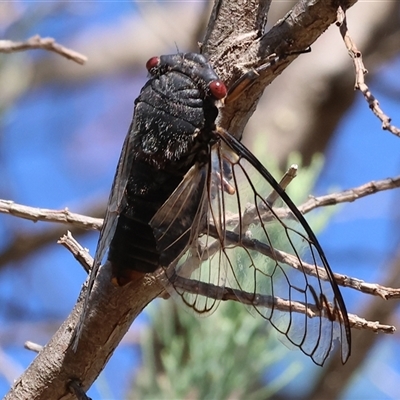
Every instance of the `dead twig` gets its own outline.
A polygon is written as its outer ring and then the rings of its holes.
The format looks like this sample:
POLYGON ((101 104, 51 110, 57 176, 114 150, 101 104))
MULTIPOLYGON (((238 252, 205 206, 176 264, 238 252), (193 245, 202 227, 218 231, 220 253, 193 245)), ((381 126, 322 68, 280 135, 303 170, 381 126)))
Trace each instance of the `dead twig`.
POLYGON ((102 227, 103 220, 99 218, 94 218, 79 214, 72 213, 66 208, 62 210, 56 210, 31 207, 15 203, 13 201, 5 200, 0 200, 0 213, 9 214, 21 218, 31 220, 35 222, 40 221, 53 222, 71 224, 79 228, 87 230, 98 230, 102 227))
MULTIPOLYGON (((176 276, 173 282, 174 286, 189 293, 220 299, 224 301, 237 301, 249 305, 262 306, 269 309, 274 309, 286 312, 293 312, 305 314, 310 318, 317 317, 321 315, 327 317, 328 313, 325 309, 321 311, 314 305, 281 298, 274 296, 257 295, 256 303, 255 304, 254 293, 249 293, 239 290, 225 287, 221 296, 221 290, 217 286, 203 282, 196 281, 191 279, 184 278, 180 276, 176 276)), ((388 334, 393 334, 396 330, 395 326, 381 324, 377 321, 368 321, 353 314, 348 314, 350 325, 352 328, 370 330, 374 332, 380 332, 388 334)))
POLYGON ((89 250, 81 246, 73 237, 70 231, 67 231, 66 235, 62 236, 57 243, 62 245, 68 249, 74 256, 76 260, 80 263, 86 272, 89 273, 93 263, 93 258, 89 255, 89 250))
POLYGON ((346 202, 353 202, 363 197, 374 194, 381 191, 392 189, 400 187, 400 176, 377 181, 371 181, 357 187, 339 192, 317 197, 312 197, 304 203, 298 207, 301 213, 305 214, 316 208, 326 206, 335 205, 346 202))
MULTIPOLYGON (((80 214, 71 212, 66 208, 62 210, 56 210, 31 207, 15 203, 12 201, 0 199, 0 213, 9 214, 21 218, 31 220, 35 222, 40 221, 71 224, 79 228, 90 230, 100 230, 103 222, 102 218, 95 218, 80 214)), ((324 206, 333 205, 346 202, 352 202, 367 196, 381 191, 398 188, 400 187, 400 176, 389 178, 377 181, 370 181, 360 186, 343 191, 317 197, 312 197, 302 205, 298 207, 301 213, 305 214, 316 208, 324 206)), ((234 223, 238 216, 232 215, 227 221, 227 225, 234 223)), ((250 213, 251 207, 245 212, 250 213)), ((286 216, 278 214, 283 218, 286 216)))
MULTIPOLYGON (((359 186, 339 192, 317 197, 312 196, 304 203, 297 207, 302 214, 306 214, 315 209, 321 207, 335 205, 347 202, 353 202, 363 197, 374 194, 381 191, 393 189, 400 187, 400 176, 389 178, 377 181, 371 181, 359 186)), ((292 215, 291 211, 284 207, 274 208, 274 214, 282 219, 290 219, 292 215)), ((253 205, 246 209, 246 219, 250 217, 254 219, 257 210, 255 206, 253 205)), ((227 219, 226 224, 229 225, 238 223, 239 219, 239 214, 233 214, 227 219)), ((269 215, 263 215, 263 221, 268 222, 269 215)), ((253 220, 246 221, 249 225, 253 220)))
POLYGON ((337 14, 337 20, 336 24, 339 28, 346 47, 353 61, 355 69, 355 89, 360 90, 372 111, 382 122, 382 129, 389 131, 396 136, 400 137, 400 129, 391 124, 391 118, 385 114, 381 108, 378 100, 374 97, 365 81, 364 77, 368 72, 363 63, 362 54, 357 48, 348 31, 347 24, 347 19, 344 10, 339 6, 337 14))
POLYGON ((71 49, 69 49, 59 44, 53 38, 47 37, 42 39, 39 35, 35 35, 24 42, 15 42, 8 40, 0 40, 0 53, 11 53, 15 52, 28 50, 33 49, 41 49, 54 52, 60 55, 81 65, 83 65, 87 61, 87 57, 71 49))
POLYGON ((29 341, 27 341, 24 343, 24 347, 28 350, 33 351, 37 353, 39 353, 43 348, 43 346, 36 343, 29 341))

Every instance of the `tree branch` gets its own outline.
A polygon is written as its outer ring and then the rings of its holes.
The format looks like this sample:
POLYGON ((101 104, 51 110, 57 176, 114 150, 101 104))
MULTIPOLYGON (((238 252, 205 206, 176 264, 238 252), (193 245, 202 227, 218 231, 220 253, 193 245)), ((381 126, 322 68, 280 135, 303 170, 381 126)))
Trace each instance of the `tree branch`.
MULTIPOLYGON (((329 314, 324 305, 322 311, 312 304, 306 304, 291 300, 283 299, 275 296, 269 296, 257 295, 257 300, 255 305, 254 293, 249 293, 227 287, 222 291, 217 287, 213 285, 177 276, 173 283, 174 286, 187 292, 225 301, 236 301, 244 304, 261 306, 271 310, 271 308, 286 312, 292 312, 304 314, 311 318, 322 315, 327 318, 329 314)), ((395 326, 381 324, 376 321, 368 321, 353 314, 348 314, 350 325, 352 328, 370 330, 376 333, 379 332, 389 334, 393 334, 396 330, 395 326)))
POLYGON ((383 129, 387 130, 396 136, 400 137, 400 129, 390 124, 391 118, 386 115, 380 107, 379 102, 372 94, 368 86, 365 82, 364 77, 368 72, 364 65, 362 58, 362 53, 357 48, 348 31, 347 24, 347 19, 345 13, 341 7, 339 6, 337 24, 340 28, 340 32, 350 56, 352 58, 355 70, 355 74, 356 80, 355 85, 355 89, 361 91, 370 108, 377 117, 381 120, 383 129))
POLYGON ((34 222, 40 221, 53 222, 72 224, 78 228, 88 230, 93 229, 98 230, 101 228, 103 221, 99 218, 94 218, 83 215, 70 212, 68 208, 61 210, 56 210, 31 207, 19 204, 9 200, 0 200, 0 213, 9 214, 18 217, 30 220, 34 222))
MULTIPOLYGON (((88 230, 92 229, 96 230, 100 230, 103 222, 103 218, 94 218, 81 214, 70 212, 68 208, 61 210, 56 210, 32 207, 19 204, 12 201, 0 199, 0 213, 9 214, 17 217, 34 221, 53 222, 66 224, 70 224, 78 228, 88 230)), ((359 186, 339 192, 317 197, 312 197, 304 203, 298 207, 303 215, 317 208, 325 206, 336 205, 345 202, 353 202, 361 198, 383 191, 398 188, 400 187, 400 176, 389 178, 377 181, 371 181, 359 186)), ((227 221, 232 224, 239 217, 232 215, 227 221)), ((251 207, 246 210, 246 215, 251 214, 251 207)), ((287 179, 285 174, 284 180, 287 179)), ((289 174, 293 173, 289 170, 289 174)), ((288 178, 293 180, 293 177, 288 178)))
MULTIPOLYGON (((310 0, 297 2, 294 7, 265 34, 259 27, 262 19, 258 17, 259 8, 268 7, 269 1, 259 1, 254 5, 251 1, 248 7, 255 11, 243 14, 242 10, 232 10, 230 1, 217 0, 215 4, 213 14, 217 18, 209 23, 209 29, 215 30, 213 34, 207 32, 206 37, 207 41, 202 46, 203 52, 208 55, 218 74, 229 87, 245 73, 262 65, 271 54, 284 55, 292 52, 306 49, 312 45, 315 41, 337 18, 337 0, 310 0), (232 27, 242 26, 243 18, 254 16, 248 23, 246 31, 232 34, 232 27)), ((271 68, 264 71, 244 93, 235 101, 226 105, 222 111, 219 124, 240 139, 244 128, 253 113, 264 90, 290 63, 296 59, 298 55, 293 55, 289 57, 283 57, 271 68)), ((357 0, 349 0, 347 4, 349 8, 357 2, 357 0)))
MULTIPOLYGON (((302 55, 297 59, 295 65, 285 70, 285 75, 274 81, 262 97, 256 111, 246 126, 243 138, 246 145, 257 153, 258 157, 273 153, 275 162, 283 169, 286 165, 288 157, 294 151, 302 155, 302 165, 309 165, 315 153, 324 153, 332 137, 337 131, 344 116, 360 96, 358 91, 353 90, 354 70, 350 66, 348 54, 342 42, 338 28, 332 26, 313 44, 311 53, 302 55), (265 146, 265 150, 261 150, 261 145, 265 146)), ((347 12, 349 25, 354 22, 354 32, 358 47, 362 49, 365 62, 368 66, 369 74, 366 78, 370 81, 378 79, 383 67, 395 59, 398 54, 398 44, 400 40, 400 20, 397 2, 359 2, 347 12)), ((288 9, 289 2, 275 2, 269 18, 274 21, 280 18, 279 11, 284 8, 288 9)), ((375 129, 372 122, 368 130, 375 129)))
MULTIPOLYGON (((95 311, 89 314, 77 351, 73 351, 71 345, 75 327, 78 322, 86 292, 86 286, 84 286, 77 303, 72 312, 50 341, 43 349, 25 372, 14 384, 10 392, 6 395, 5 399, 9 400, 17 398, 24 399, 53 399, 60 398, 71 400, 76 398, 67 387, 68 383, 75 379, 85 391, 86 391, 99 374, 135 318, 151 300, 158 296, 162 290, 155 278, 149 275, 138 274, 138 279, 130 284, 122 288, 115 288, 111 283, 110 267, 101 267, 90 301, 90 309, 95 311)), ((84 249, 76 243, 77 252, 85 253, 84 249)), ((69 241, 68 236, 61 240, 69 241)))
MULTIPOLYGON (((90 204, 84 209, 83 214, 79 214, 71 213, 68 209, 60 210, 52 210, 25 206, 6 200, 0 200, 0 213, 3 213, 34 221, 58 222, 67 225, 68 229, 72 229, 75 236, 86 234, 89 230, 96 229, 100 229, 103 221, 102 217, 105 211, 105 200, 90 204), (95 217, 88 217, 89 214, 95 217)), ((0 268, 11 262, 15 262, 21 260, 43 247, 50 244, 54 244, 59 237, 65 233, 65 226, 59 225, 47 226, 47 229, 32 229, 24 231, 19 230, 10 235, 8 239, 7 244, 0 252, 0 268)))
POLYGON ((82 65, 87 61, 87 57, 73 50, 67 48, 57 43, 54 39, 49 37, 45 38, 41 38, 39 35, 35 35, 24 42, 15 42, 8 40, 0 40, 0 53, 10 53, 34 49, 41 49, 54 52, 60 55, 81 65, 82 65))
POLYGON ((324 206, 336 205, 345 202, 353 202, 363 197, 382 191, 400 187, 400 176, 377 181, 372 181, 357 187, 336 193, 318 197, 312 197, 303 204, 298 207, 301 213, 305 214, 316 208, 324 206))
POLYGON ((43 346, 40 345, 31 341, 26 341, 24 344, 24 348, 26 348, 28 350, 38 353, 42 350, 43 350, 43 346))

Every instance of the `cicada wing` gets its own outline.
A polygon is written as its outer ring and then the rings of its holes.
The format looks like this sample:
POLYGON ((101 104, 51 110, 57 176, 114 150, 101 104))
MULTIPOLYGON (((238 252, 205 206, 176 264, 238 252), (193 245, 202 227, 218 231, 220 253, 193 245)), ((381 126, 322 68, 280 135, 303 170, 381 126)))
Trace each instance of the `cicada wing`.
POLYGON ((334 342, 338 339, 341 345, 342 361, 346 361, 350 353, 350 328, 345 305, 324 254, 315 236, 302 215, 276 181, 254 156, 239 142, 226 132, 218 130, 221 140, 212 146, 208 163, 201 167, 194 165, 180 185, 150 222, 155 234, 167 278, 165 286, 174 297, 178 297, 188 308, 201 315, 206 315, 214 311, 222 298, 231 298, 232 292, 241 301, 271 323, 281 335, 282 339, 299 348, 317 364, 322 365, 333 348, 334 342), (267 196, 274 190, 274 196, 267 196))
POLYGON ((118 163, 111 190, 103 223, 97 245, 93 264, 90 272, 86 295, 82 313, 76 329, 76 333, 74 341, 74 348, 76 349, 82 330, 84 320, 87 314, 88 304, 89 298, 93 288, 100 266, 109 247, 117 226, 118 218, 125 205, 125 191, 129 175, 133 160, 132 143, 133 138, 131 133, 134 127, 135 121, 133 121, 126 136, 118 163))
POLYGON ((113 182, 112 187, 108 201, 106 212, 99 238, 94 259, 94 263, 91 275, 91 278, 94 274, 93 281, 97 273, 97 270, 101 263, 108 249, 116 229, 119 216, 126 204, 125 199, 125 192, 133 159, 132 143, 133 137, 131 133, 134 125, 134 120, 130 127, 127 135, 124 141, 113 182), (95 272, 94 268, 97 268, 95 272))
POLYGON ((337 284, 322 249, 308 224, 297 208, 275 180, 256 158, 239 142, 228 133, 218 128, 222 141, 214 146, 212 153, 211 176, 226 176, 226 165, 229 165, 231 179, 224 184, 231 189, 219 191, 221 211, 215 208, 215 203, 211 203, 211 215, 218 215, 217 221, 210 220, 208 225, 223 225, 212 233, 220 242, 228 263, 227 276, 228 283, 242 302, 250 305, 259 314, 273 325, 285 340, 298 347, 318 365, 322 365, 331 351, 336 340, 340 340, 342 361, 346 361, 350 353, 350 329, 346 308, 337 284), (279 195, 277 201, 273 204, 267 199, 272 190, 279 195))
POLYGON ((196 164, 188 172, 181 183, 152 219, 150 223, 157 241, 157 246, 160 253, 160 264, 164 268, 167 279, 163 282, 168 292, 192 311, 200 315, 207 315, 215 311, 222 295, 226 279, 226 262, 225 257, 221 250, 220 240, 207 233, 211 210, 209 204, 218 200, 210 197, 211 192, 208 188, 216 184, 210 174, 210 165, 201 166, 196 164), (203 283, 208 284, 205 295, 196 292, 196 289, 203 283), (187 291, 184 284, 188 285, 187 291))

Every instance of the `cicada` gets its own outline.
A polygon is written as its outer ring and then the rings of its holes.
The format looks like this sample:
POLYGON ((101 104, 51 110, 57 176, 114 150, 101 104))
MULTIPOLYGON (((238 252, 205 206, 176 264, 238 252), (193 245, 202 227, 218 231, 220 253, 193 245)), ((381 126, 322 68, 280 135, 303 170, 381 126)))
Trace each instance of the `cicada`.
POLYGON ((342 362, 346 361, 350 353, 350 329, 345 304, 323 251, 311 228, 286 193, 268 171, 244 145, 215 122, 228 90, 204 56, 196 53, 179 54, 152 57, 146 64, 150 77, 135 102, 133 119, 124 143, 115 176, 88 286, 88 299, 100 265, 108 251, 107 261, 111 264, 114 284, 122 286, 131 281, 136 273, 152 273, 161 269, 162 281, 166 289, 186 307, 198 314, 205 315, 214 311, 221 300, 234 299, 241 301, 266 320, 288 341, 299 348, 318 365, 323 365, 336 341, 340 341, 342 362), (274 200, 268 193, 275 193, 274 200))

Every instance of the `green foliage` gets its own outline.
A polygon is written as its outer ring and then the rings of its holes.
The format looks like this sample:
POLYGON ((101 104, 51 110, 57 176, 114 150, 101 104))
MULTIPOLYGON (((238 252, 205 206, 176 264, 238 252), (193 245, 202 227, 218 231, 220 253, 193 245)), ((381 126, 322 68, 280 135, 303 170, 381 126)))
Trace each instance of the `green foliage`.
POLYGON ((263 371, 285 356, 287 350, 281 345, 276 345, 276 340, 267 332, 271 332, 265 321, 252 315, 241 305, 235 302, 228 302, 220 305, 219 309, 211 316, 205 319, 196 317, 179 309, 173 301, 163 301, 150 309, 152 327, 143 332, 142 348, 143 352, 143 365, 138 374, 132 398, 139 399, 221 399, 243 398, 250 399, 265 399, 281 388, 300 371, 297 364, 290 365, 284 373, 265 387, 260 381, 263 371))

